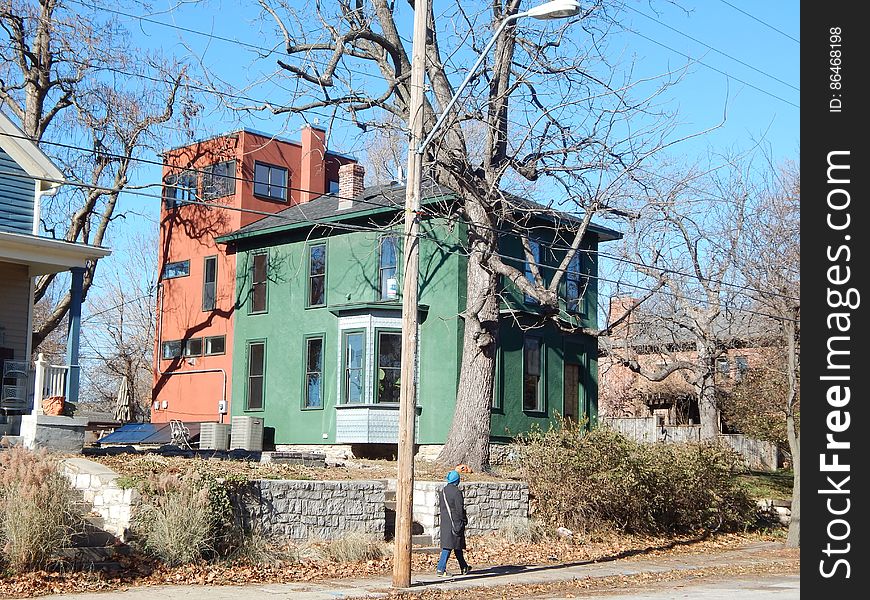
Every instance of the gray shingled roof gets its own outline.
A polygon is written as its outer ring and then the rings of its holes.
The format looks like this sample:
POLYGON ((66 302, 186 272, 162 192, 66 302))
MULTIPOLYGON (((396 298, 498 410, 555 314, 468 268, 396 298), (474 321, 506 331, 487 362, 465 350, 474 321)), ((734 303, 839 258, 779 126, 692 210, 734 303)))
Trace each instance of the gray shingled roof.
MULTIPOLYGON (((405 199, 405 185, 394 182, 390 184, 368 187, 344 207, 339 208, 342 198, 332 194, 325 194, 309 202, 296 205, 252 223, 228 235, 217 238, 221 242, 291 226, 321 222, 340 221, 372 211, 389 210, 398 210, 403 207, 405 199)), ((579 222, 578 218, 568 213, 516 196, 511 196, 513 206, 520 210, 568 222, 579 222)), ((451 190, 434 182, 430 179, 424 178, 422 191, 423 205, 441 202, 456 195, 451 190)), ((612 229, 592 224, 592 229, 597 233, 606 235, 606 239, 618 239, 622 234, 612 229)))

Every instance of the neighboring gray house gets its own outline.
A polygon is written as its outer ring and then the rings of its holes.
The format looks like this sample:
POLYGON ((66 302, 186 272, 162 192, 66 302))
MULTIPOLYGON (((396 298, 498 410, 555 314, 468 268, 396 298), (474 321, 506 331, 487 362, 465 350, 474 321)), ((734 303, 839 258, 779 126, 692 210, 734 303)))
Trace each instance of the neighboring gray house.
POLYGON ((40 406, 34 407, 34 398, 41 399, 43 394, 63 396, 70 402, 77 402, 79 376, 78 345, 82 282, 87 263, 111 254, 108 249, 39 236, 40 203, 43 196, 53 194, 63 182, 63 174, 39 148, 8 118, 0 111, 0 283, 0 377, 0 434, 17 435, 23 413, 39 412, 40 406), (66 361, 58 365, 43 365, 35 372, 31 364, 34 278, 41 275, 70 271, 72 292, 66 361), (43 383, 35 390, 34 381, 43 383))

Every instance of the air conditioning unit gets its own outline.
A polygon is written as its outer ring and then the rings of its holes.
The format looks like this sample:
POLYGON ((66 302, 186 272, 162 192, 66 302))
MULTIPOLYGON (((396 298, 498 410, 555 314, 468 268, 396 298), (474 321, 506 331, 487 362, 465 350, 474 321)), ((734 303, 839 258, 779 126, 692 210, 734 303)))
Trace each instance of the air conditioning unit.
POLYGON ((200 435, 199 448, 207 450, 227 450, 229 447, 230 425, 213 422, 201 423, 200 430, 200 435))
POLYGON ((249 451, 262 451, 263 443, 263 418, 244 416, 233 416, 231 422, 231 449, 241 449, 249 451))

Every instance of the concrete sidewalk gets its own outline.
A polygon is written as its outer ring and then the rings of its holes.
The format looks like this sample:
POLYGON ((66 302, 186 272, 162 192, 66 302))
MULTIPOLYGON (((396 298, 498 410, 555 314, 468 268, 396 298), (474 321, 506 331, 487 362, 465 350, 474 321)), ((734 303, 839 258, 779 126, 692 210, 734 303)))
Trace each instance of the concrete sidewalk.
MULTIPOLYGON (((782 547, 775 543, 758 543, 742 548, 712 553, 626 558, 599 562, 525 566, 511 565, 475 568, 471 574, 447 580, 435 577, 434 573, 412 575, 412 591, 443 588, 468 590, 467 598, 475 598, 473 588, 555 583, 578 579, 660 573, 676 570, 690 570, 724 566, 731 567, 748 566, 766 562, 768 552, 782 547)), ((236 600, 253 597, 281 600, 333 600, 337 598, 356 598, 386 596, 391 590, 389 576, 363 579, 344 579, 316 583, 254 584, 242 586, 200 586, 194 585, 139 587, 123 591, 49 596, 54 600, 105 600, 108 593, 119 600, 236 600)), ((700 584, 704 589, 703 598, 729 600, 737 598, 758 598, 797 599, 799 579, 797 573, 781 575, 760 575, 756 577, 740 578, 741 582, 695 581, 690 587, 700 584), (769 594, 759 595, 760 590, 767 590, 769 594)), ((694 597, 683 580, 674 584, 675 590, 668 590, 666 582, 643 596, 656 599, 694 597)), ((637 595, 613 596, 619 589, 606 592, 609 598, 631 598, 637 595)))

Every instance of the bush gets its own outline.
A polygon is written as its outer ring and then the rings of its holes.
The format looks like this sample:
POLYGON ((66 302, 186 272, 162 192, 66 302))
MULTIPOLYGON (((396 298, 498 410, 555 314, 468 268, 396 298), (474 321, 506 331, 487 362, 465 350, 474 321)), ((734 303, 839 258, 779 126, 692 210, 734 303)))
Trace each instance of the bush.
POLYGON ((76 509, 76 494, 67 479, 59 472, 57 460, 43 451, 38 453, 16 446, 0 453, 0 546, 4 560, 12 570, 18 572, 40 569, 46 565, 56 550, 68 546, 81 521, 76 509))
POLYGON ((340 563, 354 562, 380 559, 387 555, 387 551, 383 539, 370 533, 362 532, 351 532, 341 537, 327 542, 320 550, 321 558, 340 563))
POLYGON ((524 543, 536 543, 541 541, 547 537, 546 527, 542 524, 529 518, 513 517, 507 517, 502 523, 498 531, 498 535, 511 544, 524 543))
POLYGON ((134 516, 134 530, 148 551, 170 565, 187 564, 200 559, 214 548, 212 526, 207 489, 188 478, 179 478, 173 475, 162 475, 149 480, 144 496, 145 500, 134 516))
POLYGON ((711 444, 639 444, 612 430, 601 428, 586 432, 567 422, 546 431, 535 430, 518 438, 514 448, 520 457, 520 468, 530 487, 540 518, 554 525, 589 531, 602 526, 640 534, 686 533, 720 528, 734 530, 745 528, 754 521, 756 507, 735 478, 740 466, 739 458, 732 450, 711 444))

